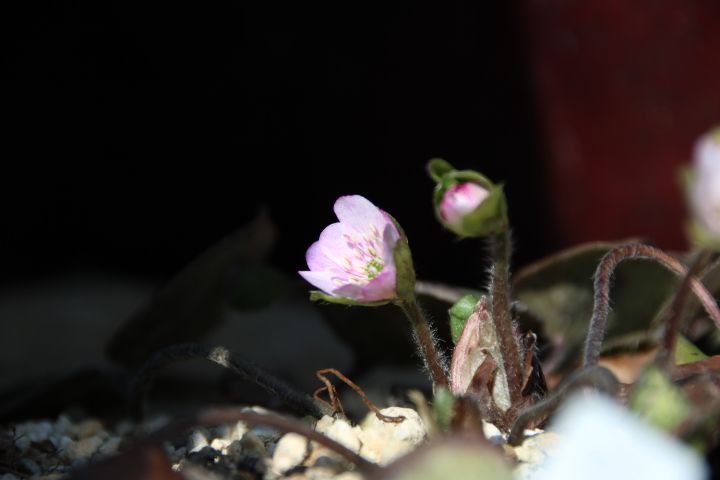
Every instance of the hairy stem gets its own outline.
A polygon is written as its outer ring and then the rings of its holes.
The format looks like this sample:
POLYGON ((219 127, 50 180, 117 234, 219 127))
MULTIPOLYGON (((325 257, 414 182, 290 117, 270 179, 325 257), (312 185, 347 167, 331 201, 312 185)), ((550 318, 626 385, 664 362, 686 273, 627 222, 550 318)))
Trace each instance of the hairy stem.
MULTIPOLYGON (((707 252, 700 251, 697 255, 690 268, 684 275, 683 280, 674 297, 669 311, 660 352, 658 356, 660 362, 668 362, 674 366, 674 354, 677 337, 688 302, 688 298, 695 275, 700 271, 706 262, 708 256, 707 252)), ((713 298, 712 303, 717 308, 713 298)))
POLYGON ((145 397, 157 372, 166 367, 185 360, 203 359, 222 366, 240 375, 244 380, 254 383, 292 407, 311 415, 319 417, 333 413, 331 408, 278 378, 237 354, 221 346, 211 347, 198 344, 187 343, 167 347, 159 351, 144 364, 131 381, 130 394, 130 411, 137 417, 142 417, 145 397))
POLYGON ((521 411, 516 418, 507 440, 510 445, 519 445, 523 439, 525 428, 532 422, 541 420, 551 414, 568 395, 579 387, 588 386, 614 396, 620 387, 618 381, 611 371, 601 366, 590 366, 578 370, 569 377, 550 395, 544 399, 521 411))
POLYGON ((510 295, 509 269, 511 250, 511 241, 509 228, 504 231, 490 237, 490 246, 492 263, 490 292, 492 297, 492 318, 502 354, 503 365, 506 373, 512 404, 520 400, 523 385, 523 377, 521 369, 520 350, 516 333, 512 323, 510 295))
MULTIPOLYGON (((609 294, 611 279, 617 265, 626 259, 640 259, 653 260, 679 276, 686 276, 689 272, 679 261, 659 249, 644 244, 631 244, 618 247, 611 250, 602 258, 595 272, 594 279, 594 306, 585 345, 583 365, 588 366, 597 364, 599 358, 609 313, 609 294)), ((691 288, 709 315, 720 329, 720 311, 714 299, 698 278, 691 274, 688 279, 691 288)))
POLYGON ((430 374, 435 387, 448 385, 445 362, 437 347, 436 341, 428 321, 422 312, 415 298, 410 301, 403 301, 398 304, 409 320, 413 329, 413 338, 423 361, 430 374))

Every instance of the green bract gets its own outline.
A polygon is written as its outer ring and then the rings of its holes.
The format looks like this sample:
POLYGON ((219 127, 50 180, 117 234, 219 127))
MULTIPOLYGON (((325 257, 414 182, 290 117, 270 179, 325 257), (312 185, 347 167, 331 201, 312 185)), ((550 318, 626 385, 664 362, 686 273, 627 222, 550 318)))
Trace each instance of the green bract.
POLYGON ((477 172, 470 170, 457 170, 444 159, 431 159, 427 166, 428 173, 436 183, 433 201, 436 216, 442 225, 462 237, 482 237, 500 233, 508 229, 507 204, 502 185, 491 182, 488 178, 477 172), (477 185, 487 191, 487 195, 475 209, 464 214, 460 222, 449 222, 441 215, 441 206, 447 192, 457 186, 466 183, 471 183, 477 185))

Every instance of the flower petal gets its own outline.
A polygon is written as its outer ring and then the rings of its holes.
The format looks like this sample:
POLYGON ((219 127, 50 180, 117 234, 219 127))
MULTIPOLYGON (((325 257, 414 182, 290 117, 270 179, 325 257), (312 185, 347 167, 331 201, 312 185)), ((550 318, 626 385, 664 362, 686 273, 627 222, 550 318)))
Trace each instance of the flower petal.
POLYGON ((332 268, 340 268, 343 266, 338 264, 339 258, 348 254, 349 247, 347 245, 347 241, 344 237, 345 228, 339 223, 334 223, 325 228, 321 233, 319 240, 311 245, 306 254, 306 259, 309 269, 313 271, 323 271, 332 268))
POLYGON ((393 299, 396 295, 396 274, 394 266, 386 266, 380 274, 371 281, 365 285, 347 284, 333 291, 333 295, 350 298, 360 301, 368 301, 370 302, 393 299))
POLYGON ((298 273, 307 281, 317 288, 330 295, 337 296, 333 291, 337 288, 337 284, 333 281, 336 277, 333 273, 329 272, 305 271, 299 271, 298 273))
POLYGON ((380 231, 384 230, 387 220, 380 209, 365 198, 359 195, 340 196, 334 204, 334 210, 340 222, 352 228, 361 234, 368 232, 373 225, 380 231))

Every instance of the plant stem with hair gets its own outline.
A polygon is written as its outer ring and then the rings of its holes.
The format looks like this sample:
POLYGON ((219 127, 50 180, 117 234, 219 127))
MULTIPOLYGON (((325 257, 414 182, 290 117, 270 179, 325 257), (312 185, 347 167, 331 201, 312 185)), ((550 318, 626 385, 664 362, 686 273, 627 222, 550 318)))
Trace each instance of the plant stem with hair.
POLYGON ((503 364, 506 374, 512 403, 520 400, 523 380, 521 371, 520 352, 517 335, 513 326, 511 312, 509 272, 511 249, 511 235, 508 227, 502 232, 490 236, 490 249, 492 262, 490 291, 492 298, 492 318, 502 355, 503 364))
POLYGON ((412 300, 402 301, 397 304, 403 311, 409 320, 413 329, 413 337, 421 357, 426 367, 430 373, 434 387, 445 387, 448 383, 445 363, 443 357, 439 351, 434 335, 427 319, 417 303, 417 299, 413 297, 412 300))
POLYGON ((583 361, 584 366, 594 365, 598 362, 605 333, 609 311, 609 294, 611 279, 617 265, 626 259, 640 259, 653 260, 679 276, 688 277, 687 281, 690 287, 716 325, 720 328, 720 311, 714 299, 701 282, 693 274, 688 276, 687 269, 677 260, 659 249, 643 244, 630 244, 617 247, 607 252, 600 262, 594 274, 594 306, 584 350, 583 361))

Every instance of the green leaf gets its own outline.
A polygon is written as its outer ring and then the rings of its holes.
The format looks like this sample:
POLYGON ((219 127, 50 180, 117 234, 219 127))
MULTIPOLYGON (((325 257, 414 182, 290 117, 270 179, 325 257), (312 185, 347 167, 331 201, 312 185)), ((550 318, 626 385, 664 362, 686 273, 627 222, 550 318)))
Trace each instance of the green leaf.
POLYGON ((685 336, 678 334, 675 346, 675 365, 681 365, 709 358, 700 349, 688 340, 685 336))
POLYGON ((492 448, 487 441, 464 437, 462 438, 452 438, 427 445, 404 457, 384 470, 382 478, 386 480, 475 480, 480 479, 509 480, 513 478, 509 465, 504 460, 500 451, 492 448))
POLYGON ((680 425, 692 411, 692 406, 682 390, 673 384, 657 366, 651 366, 643 374, 636 384, 630 398, 629 405, 632 410, 636 412, 652 424, 661 429, 670 432, 680 425))
POLYGON ((447 431, 449 430, 453 415, 453 408, 455 401, 455 399, 450 390, 444 387, 438 387, 435 392, 433 402, 433 410, 436 422, 442 431, 447 431))
MULTIPOLYGON (((545 334, 563 338, 570 356, 579 353, 586 336, 593 307, 593 276, 602 257, 612 248, 629 243, 629 241, 616 242, 597 242, 580 245, 551 256, 522 269, 514 277, 514 292, 516 297, 529 311, 532 316, 540 320, 545 334)), ((676 276, 657 263, 648 260, 632 259, 623 262, 618 266, 613 277, 610 295, 612 309, 609 317, 605 343, 612 344, 614 337, 632 335, 651 337, 651 323, 674 290, 678 283, 676 276)))
POLYGON ((374 307, 386 305, 392 301, 388 300, 373 302, 363 302, 348 298, 332 296, 320 291, 310 291, 310 300, 315 302, 320 301, 334 304, 350 306, 374 307))
POLYGON ((469 317, 473 312, 475 306, 480 298, 476 295, 468 294, 463 297, 448 310, 449 316, 451 337, 454 343, 456 344, 461 335, 466 322, 469 317))

